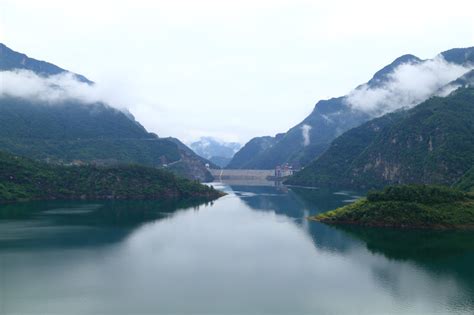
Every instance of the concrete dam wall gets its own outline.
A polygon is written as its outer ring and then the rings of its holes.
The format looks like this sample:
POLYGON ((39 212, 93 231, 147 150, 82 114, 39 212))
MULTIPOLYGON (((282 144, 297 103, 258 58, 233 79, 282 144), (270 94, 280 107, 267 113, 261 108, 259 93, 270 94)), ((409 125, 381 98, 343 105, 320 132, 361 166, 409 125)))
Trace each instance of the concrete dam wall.
POLYGON ((221 181, 224 180, 266 180, 270 176, 275 176, 275 170, 241 170, 243 169, 235 170, 229 170, 225 169, 223 170, 213 169, 209 169, 214 178, 221 181))

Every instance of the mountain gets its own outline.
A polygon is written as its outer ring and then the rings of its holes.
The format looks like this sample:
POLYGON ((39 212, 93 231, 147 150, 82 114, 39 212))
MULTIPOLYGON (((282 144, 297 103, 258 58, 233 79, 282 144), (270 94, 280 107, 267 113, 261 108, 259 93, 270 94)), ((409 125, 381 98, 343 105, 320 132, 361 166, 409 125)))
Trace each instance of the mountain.
POLYGON ((474 87, 464 87, 452 92, 448 97, 433 97, 409 110, 403 110, 377 118, 346 132, 335 140, 327 151, 314 161, 287 181, 288 184, 308 186, 367 189, 381 187, 392 184, 431 184, 452 185, 460 181, 465 176, 466 186, 469 178, 466 174, 474 165, 474 87))
POLYGON ((202 137, 197 141, 190 144, 190 148, 198 155, 211 161, 220 167, 225 167, 232 158, 236 152, 240 149, 241 145, 235 142, 226 142, 210 137, 202 137))
MULTIPOLYGON (((39 75, 44 76, 48 76, 66 73, 71 73, 70 72, 55 65, 44 61, 40 61, 29 57, 26 55, 12 50, 2 43, 0 43, 0 71, 10 71, 20 69, 29 70, 39 75)), ((91 84, 94 83, 83 76, 78 74, 72 73, 74 77, 79 81, 86 83, 91 84)))
POLYGON ((229 163, 228 168, 267 169, 272 169, 281 164, 289 163, 296 167, 302 166, 320 154, 326 149, 330 142, 344 131, 360 124, 368 119, 368 115, 360 111, 352 110, 344 101, 343 97, 318 102, 312 113, 303 121, 283 134, 270 140, 269 137, 258 137, 253 139, 242 149, 257 148, 262 144, 268 147, 262 151, 258 149, 254 151, 257 154, 249 154, 250 151, 244 154, 237 153, 232 161, 229 163), (245 161, 241 160, 242 155, 250 158, 245 161), (307 135, 308 141, 305 143, 305 130, 307 130, 307 135))
MULTIPOLYGON (((119 110, 100 102, 89 103, 75 98, 67 98, 51 101, 40 98, 12 96, 7 93, 0 93, 0 149, 20 155, 57 164, 88 163, 104 165, 130 163, 156 167, 167 167, 172 171, 187 178, 208 181, 213 178, 205 166, 206 162, 186 148, 169 139, 159 138, 156 134, 150 133, 128 112, 119 110)), ((45 78, 69 72, 52 64, 30 58, 25 55, 14 51, 0 44, 0 71, 27 70, 45 78)), ((90 86, 95 83, 80 75, 72 74, 75 79, 90 86)), ((62 87, 52 87, 60 90, 62 87)))
POLYGON ((469 47, 471 48, 457 48, 451 49, 441 53, 441 54, 445 60, 452 63, 461 64, 469 63, 474 64, 474 47, 469 47))
MULTIPOLYGON (((360 85, 345 96, 319 101, 310 115, 300 123, 271 141, 265 140, 266 143, 273 142, 266 150, 257 150, 243 154, 247 160, 243 161, 240 154, 236 154, 233 160, 229 163, 228 168, 271 169, 278 165, 288 163, 297 168, 306 165, 324 152, 333 140, 346 131, 374 118, 402 107, 411 107, 440 92, 440 89, 453 80, 458 78, 474 67, 474 47, 449 50, 442 53, 433 59, 424 60, 412 55, 404 55, 396 59, 390 64, 378 71, 367 83, 360 85), (420 74, 420 81, 409 82, 415 74, 420 74), (425 86, 418 88, 423 78, 426 78, 425 86)), ((249 141, 254 144, 259 142, 258 137, 249 141)), ((240 150, 247 150, 247 145, 240 150)))
POLYGON ((177 161, 167 165, 167 169, 179 174, 194 174, 195 177, 201 178, 202 181, 209 182, 213 180, 213 178, 208 169, 208 167, 211 168, 218 169, 219 167, 211 161, 200 156, 195 154, 195 152, 183 143, 177 138, 169 137, 164 139, 177 145, 177 146, 181 153, 181 159, 177 161))
POLYGON ((252 139, 247 143, 236 153, 232 159, 225 168, 234 169, 245 169, 252 168, 252 161, 261 154, 266 151, 270 148, 277 142, 278 137, 273 137, 268 136, 264 137, 257 137, 252 139))
POLYGON ((232 159, 233 158, 218 156, 214 156, 209 159, 210 163, 211 162, 219 168, 225 168, 229 163, 232 159))
POLYGON ((222 195, 211 187, 178 177, 167 171, 158 169, 134 165, 122 165, 106 167, 99 167, 90 165, 82 166, 64 166, 47 164, 1 152, 0 153, 0 202, 8 202, 28 200, 73 199, 87 199, 91 200, 106 199, 157 199, 180 198, 200 198, 215 199, 222 195))

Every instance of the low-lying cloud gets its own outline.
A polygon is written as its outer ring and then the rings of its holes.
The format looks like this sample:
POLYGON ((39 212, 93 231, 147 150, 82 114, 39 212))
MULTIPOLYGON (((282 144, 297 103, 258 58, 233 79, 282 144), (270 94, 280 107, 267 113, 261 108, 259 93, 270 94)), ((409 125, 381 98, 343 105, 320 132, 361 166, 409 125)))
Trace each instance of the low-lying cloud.
POLYGON ((58 103, 69 100, 74 100, 83 103, 91 103, 102 102, 119 109, 125 109, 130 99, 124 96, 120 89, 115 89, 99 84, 90 84, 83 82, 77 80, 73 73, 66 72, 55 75, 44 77, 28 70, 16 70, 12 71, 0 71, 0 97, 7 96, 33 100, 51 104, 58 103))
POLYGON ((432 96, 437 94, 445 85, 461 76, 472 68, 467 67, 447 62, 441 55, 435 58, 418 63, 409 63, 403 64, 394 69, 393 73, 389 74, 388 81, 379 86, 372 88, 366 84, 354 90, 348 95, 346 100, 354 109, 361 110, 375 116, 379 116, 396 110, 402 108, 409 108, 418 104, 432 96))
POLYGON ((310 135, 309 133, 312 128, 310 125, 305 124, 301 126, 303 140, 303 144, 304 146, 308 146, 310 143, 310 135))

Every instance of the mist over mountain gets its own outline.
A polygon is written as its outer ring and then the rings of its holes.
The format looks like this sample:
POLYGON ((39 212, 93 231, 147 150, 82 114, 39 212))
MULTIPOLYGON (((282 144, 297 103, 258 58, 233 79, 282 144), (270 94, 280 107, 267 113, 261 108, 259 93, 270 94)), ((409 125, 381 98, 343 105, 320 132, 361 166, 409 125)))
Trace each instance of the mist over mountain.
POLYGON ((437 95, 442 96, 446 96, 450 94, 453 91, 461 87, 465 87, 474 86, 474 70, 470 70, 470 71, 453 81, 443 87, 438 91, 437 95))
MULTIPOLYGON (((368 82, 357 87, 345 96, 319 101, 311 114, 300 123, 272 140, 270 145, 263 150, 257 150, 252 154, 245 153, 237 154, 227 167, 231 168, 270 169, 284 163, 289 163, 296 167, 302 167, 321 155, 329 146, 331 142, 347 130, 354 128, 369 120, 400 109, 408 109, 435 95, 446 95, 460 85, 453 83, 467 75, 474 67, 474 47, 448 50, 432 59, 424 60, 412 55, 403 55, 376 73, 368 82), (245 156, 245 161, 240 157, 245 156)), ((248 143, 257 143, 259 137, 253 139, 248 143)), ((244 146, 241 150, 248 150, 251 146, 244 146)), ((269 144, 268 137, 265 142, 269 144)))
POLYGON ((211 161, 217 165, 221 167, 225 167, 230 161, 235 154, 241 147, 240 143, 232 142, 228 142, 222 141, 218 139, 210 137, 202 137, 198 140, 190 144, 190 148, 198 155, 211 161))
POLYGON ((50 104, 57 104, 62 102, 74 100, 80 103, 103 103, 126 112, 128 106, 134 102, 135 98, 125 89, 121 89, 103 82, 99 83, 93 82, 81 75, 70 72, 47 62, 37 60, 20 53, 14 51, 0 43, 0 75, 2 82, 0 86, 0 97, 4 96, 39 101, 50 104))
POLYGON ((66 164, 75 163, 112 164, 133 163, 156 167, 165 167, 180 175, 193 179, 208 180, 213 179, 205 167, 206 161, 196 155, 190 150, 185 150, 172 140, 159 138, 155 133, 149 133, 123 106, 112 107, 107 101, 114 102, 112 98, 103 93, 97 85, 83 76, 69 72, 50 63, 33 59, 23 54, 16 52, 1 44, 0 49, 0 75, 2 82, 0 86, 0 149, 16 154, 53 163, 66 164))
POLYGON ((442 54, 432 59, 422 61, 418 59, 412 59, 400 64, 384 75, 382 79, 359 86, 348 94, 346 101, 351 107, 368 113, 374 118, 401 108, 410 108, 432 96, 440 89, 453 80, 458 78, 473 68, 464 62, 460 64, 452 63, 445 60, 442 54))

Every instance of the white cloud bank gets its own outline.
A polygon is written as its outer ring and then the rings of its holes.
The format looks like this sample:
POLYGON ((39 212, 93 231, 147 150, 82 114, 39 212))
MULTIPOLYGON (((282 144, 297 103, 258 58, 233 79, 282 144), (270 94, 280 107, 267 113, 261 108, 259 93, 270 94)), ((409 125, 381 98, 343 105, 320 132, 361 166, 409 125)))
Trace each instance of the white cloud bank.
POLYGON ((467 67, 447 62, 441 55, 435 58, 418 63, 409 63, 403 64, 395 68, 393 72, 388 77, 388 81, 381 86, 372 88, 367 85, 364 85, 352 91, 345 100, 355 109, 361 110, 375 116, 379 116, 396 110, 402 108, 409 108, 418 104, 439 92, 442 87, 461 76, 472 68, 467 67))
POLYGON ((122 90, 115 87, 110 87, 100 84, 88 84, 77 80, 72 73, 66 72, 59 74, 46 77, 41 76, 29 70, 15 70, 13 71, 0 71, 0 97, 7 96, 33 100, 52 104, 62 102, 68 100, 73 100, 85 103, 91 103, 102 102, 119 109, 125 109, 130 101, 129 97, 125 96, 122 90))

